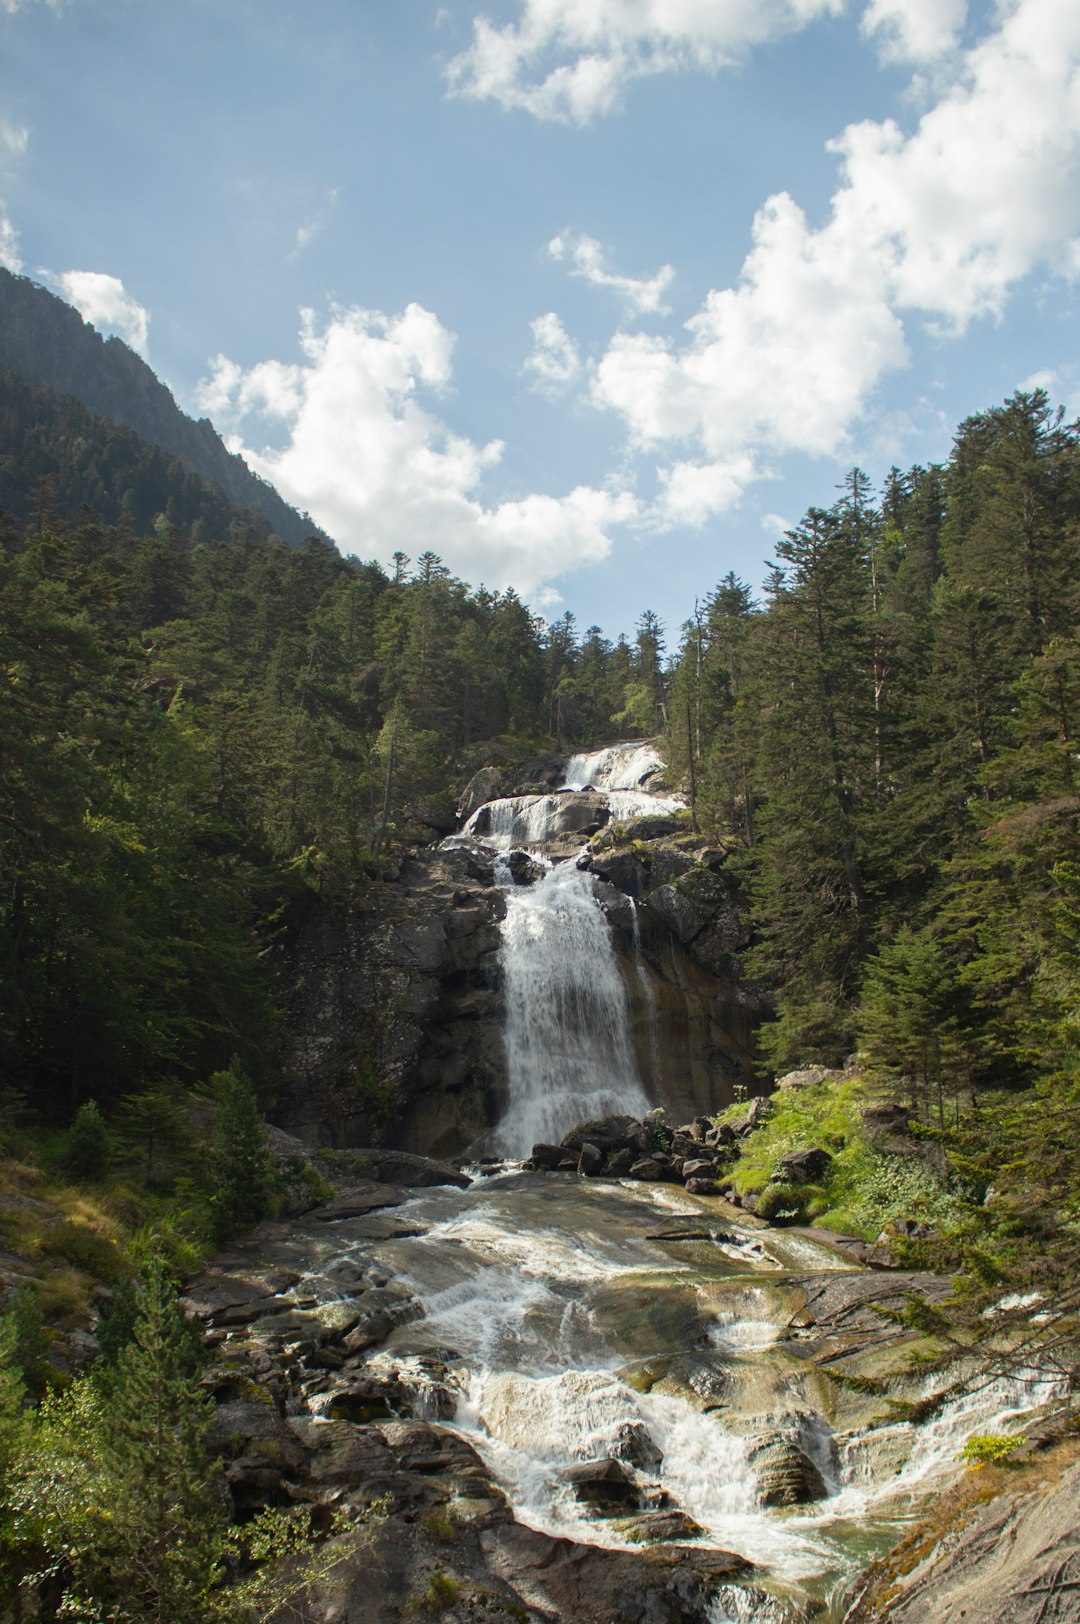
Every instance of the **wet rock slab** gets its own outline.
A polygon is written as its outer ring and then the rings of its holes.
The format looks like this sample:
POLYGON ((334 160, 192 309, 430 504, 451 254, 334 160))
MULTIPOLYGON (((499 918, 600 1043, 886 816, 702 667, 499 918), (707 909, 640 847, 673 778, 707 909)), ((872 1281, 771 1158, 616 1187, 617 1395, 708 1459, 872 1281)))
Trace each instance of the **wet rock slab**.
POLYGON ((491 1572, 504 1581, 539 1619, 565 1624, 572 1619, 595 1624, 692 1624, 709 1619, 710 1596, 718 1581, 748 1572, 752 1566, 740 1556, 722 1551, 661 1548, 635 1552, 580 1545, 513 1524, 481 1535, 482 1548, 491 1572))

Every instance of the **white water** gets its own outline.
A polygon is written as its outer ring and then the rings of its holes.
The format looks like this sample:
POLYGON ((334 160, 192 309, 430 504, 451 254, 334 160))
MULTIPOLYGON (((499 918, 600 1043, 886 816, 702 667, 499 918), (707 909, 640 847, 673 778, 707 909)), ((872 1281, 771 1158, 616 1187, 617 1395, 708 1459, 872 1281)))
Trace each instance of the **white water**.
POLYGON ((595 752, 574 755, 568 764, 564 781, 565 787, 578 790, 590 787, 605 791, 619 790, 632 791, 639 789, 644 778, 651 773, 662 771, 664 764, 652 745, 630 743, 610 746, 595 752))
POLYGON ((506 1003, 505 1043, 509 1086, 508 1107, 496 1133, 500 1149, 509 1156, 527 1156, 535 1142, 557 1143, 573 1124, 618 1112, 641 1116, 649 1107, 630 1044, 627 990, 617 962, 608 922, 595 897, 591 876, 565 863, 531 886, 509 890, 502 930, 501 961, 506 1003))

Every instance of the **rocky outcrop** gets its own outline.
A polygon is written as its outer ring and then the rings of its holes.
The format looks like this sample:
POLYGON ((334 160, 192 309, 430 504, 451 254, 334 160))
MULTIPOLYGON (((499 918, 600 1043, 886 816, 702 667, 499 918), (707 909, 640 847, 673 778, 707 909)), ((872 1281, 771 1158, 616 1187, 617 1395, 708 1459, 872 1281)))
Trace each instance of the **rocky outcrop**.
POLYGON ((730 1102, 734 1084, 751 1082, 755 1071, 754 1027, 770 1007, 763 989, 744 979, 739 955, 749 942, 749 923, 737 884, 727 871, 728 854, 669 818, 646 818, 631 825, 632 839, 600 832, 579 862, 617 896, 632 899, 632 908, 609 906, 605 910, 620 938, 630 974, 638 986, 633 1008, 636 1047, 641 1075, 653 1078, 654 1093, 680 1115, 713 1112, 730 1102))
POLYGON ((287 1093, 280 1113, 282 1126, 308 1143, 344 1147, 383 1144, 412 1153, 457 1154, 497 1118, 505 1092, 497 965, 498 925, 505 903, 493 880, 492 859, 478 852, 430 850, 407 857, 394 877, 373 880, 362 898, 348 908, 324 907, 312 898, 289 922, 282 968, 292 987, 287 1093))
POLYGON ((979 1624, 1072 1624, 1080 1614, 1080 1466, 1074 1465, 1056 1480, 1044 1481, 1028 1492, 1003 1493, 987 1502, 958 1507, 942 1537, 943 1516, 936 1517, 933 1536, 924 1555, 915 1547, 910 1572, 894 1558, 880 1564, 846 1614, 845 1624, 979 1624))

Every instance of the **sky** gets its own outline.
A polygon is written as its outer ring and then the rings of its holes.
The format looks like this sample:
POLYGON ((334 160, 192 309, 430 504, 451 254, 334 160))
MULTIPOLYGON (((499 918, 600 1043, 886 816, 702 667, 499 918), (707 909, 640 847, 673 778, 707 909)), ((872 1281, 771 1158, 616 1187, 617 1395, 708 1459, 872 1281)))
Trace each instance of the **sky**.
POLYGON ((1025 388, 1044 387, 1071 417, 1080 413, 1080 3, 1068 0, 485 0, 280 0, 0 0, 0 263, 37 279, 141 352, 187 412, 204 416, 294 505, 311 513, 347 553, 382 561, 431 549, 470 584, 516 588, 536 610, 618 635, 651 608, 677 643, 680 623, 730 569, 756 588, 778 537, 813 505, 827 506, 855 464, 879 487, 891 467, 946 459, 957 423, 1025 388))

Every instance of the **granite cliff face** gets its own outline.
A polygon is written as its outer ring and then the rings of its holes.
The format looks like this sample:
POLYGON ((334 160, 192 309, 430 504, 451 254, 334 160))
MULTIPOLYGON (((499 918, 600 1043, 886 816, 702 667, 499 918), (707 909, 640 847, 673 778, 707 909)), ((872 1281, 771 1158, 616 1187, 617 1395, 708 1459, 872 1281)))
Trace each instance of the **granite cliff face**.
POLYGON ((723 851, 688 832, 685 820, 669 813, 616 824, 602 795, 586 788, 572 794, 547 793, 566 773, 567 758, 544 756, 513 772, 485 770, 467 788, 458 809, 479 839, 413 852, 385 877, 371 881, 361 908, 342 911, 310 905, 292 920, 285 957, 293 991, 289 1087, 282 1125, 310 1142, 345 1147, 379 1142, 427 1155, 453 1155, 483 1144, 506 1107, 508 1086, 500 948, 508 885, 530 884, 542 872, 522 849, 506 850, 498 857, 482 843, 492 820, 543 815, 548 849, 591 873, 598 901, 606 914, 628 994, 632 1041, 642 1082, 650 1098, 684 1117, 728 1103, 734 1084, 751 1080, 753 1023, 765 1010, 762 994, 742 979, 738 953, 746 945, 748 928, 723 851))

